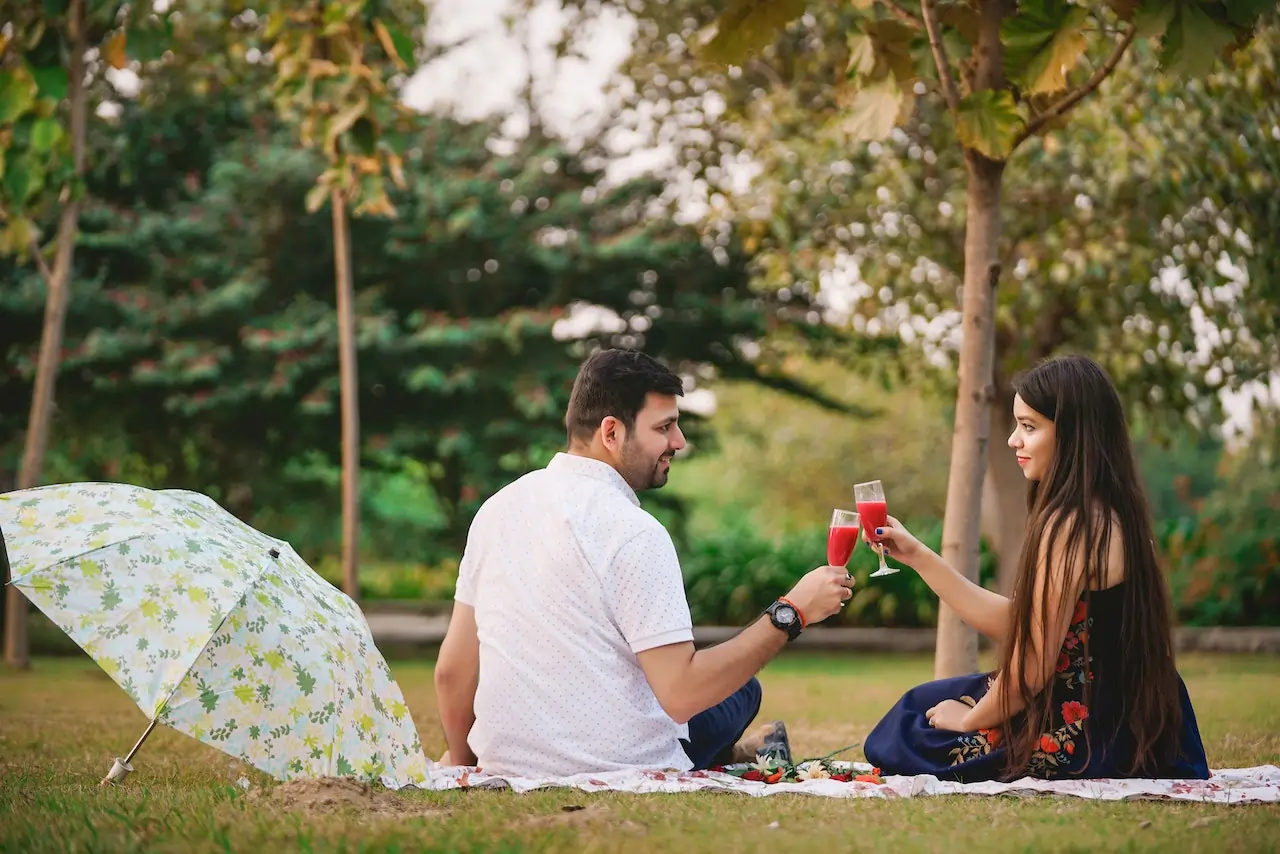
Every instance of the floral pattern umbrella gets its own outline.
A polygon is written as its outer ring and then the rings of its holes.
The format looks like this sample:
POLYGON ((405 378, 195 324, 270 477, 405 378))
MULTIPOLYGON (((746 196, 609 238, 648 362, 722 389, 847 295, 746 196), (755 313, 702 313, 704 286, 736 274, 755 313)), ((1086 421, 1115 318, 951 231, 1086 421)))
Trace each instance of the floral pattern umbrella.
POLYGON ((0 529, 7 545, 13 584, 91 656, 152 720, 131 754, 116 762, 107 780, 121 779, 132 769, 128 762, 156 723, 168 725, 283 780, 303 777, 354 776, 398 786, 428 782, 429 767, 404 698, 355 603, 309 568, 288 544, 245 525, 203 494, 174 490, 155 491, 123 484, 75 483, 18 491, 0 496, 0 529))

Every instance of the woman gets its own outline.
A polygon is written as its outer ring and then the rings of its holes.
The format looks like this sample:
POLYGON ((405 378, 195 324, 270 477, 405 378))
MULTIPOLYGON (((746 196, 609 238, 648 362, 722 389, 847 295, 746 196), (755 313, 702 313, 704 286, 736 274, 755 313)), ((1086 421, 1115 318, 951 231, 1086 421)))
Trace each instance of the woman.
POLYGON ((1023 776, 1092 778, 1119 777, 1207 778, 1209 773, 1192 706, 1174 663, 1169 594, 1157 562, 1149 513, 1140 484, 1119 396, 1104 369, 1085 357, 1069 356, 1044 362, 1015 382, 1014 430, 1008 441, 1029 483, 1029 521, 1012 598, 997 595, 964 578, 890 516, 888 526, 878 531, 890 555, 915 569, 937 595, 969 625, 996 641, 1003 653, 997 672, 933 681, 909 691, 875 728, 864 745, 867 760, 889 774, 933 774, 943 779, 970 782, 1023 776))

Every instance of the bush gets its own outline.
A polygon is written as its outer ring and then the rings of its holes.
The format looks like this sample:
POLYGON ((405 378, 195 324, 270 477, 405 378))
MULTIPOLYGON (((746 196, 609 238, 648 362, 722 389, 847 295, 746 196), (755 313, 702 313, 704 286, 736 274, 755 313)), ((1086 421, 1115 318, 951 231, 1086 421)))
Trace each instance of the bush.
MULTIPOLYGON (((825 563, 826 529, 767 539, 746 523, 731 522, 721 531, 689 540, 681 556, 687 594, 695 625, 743 625, 753 620, 777 597, 785 594, 805 572, 825 563)), ((874 579, 868 577, 878 566, 877 557, 861 542, 848 566, 857 581, 850 604, 822 625, 831 626, 933 627, 936 623, 939 601, 915 572, 904 567, 898 574, 874 579)), ((935 549, 940 547, 942 524, 935 522, 909 526, 921 540, 935 549)), ((994 585, 995 559, 984 547, 980 571, 984 584, 994 585)))
POLYGON ((1224 458, 1219 486, 1203 499, 1189 501, 1186 514, 1163 521, 1158 527, 1159 543, 1169 570, 1178 620, 1189 625, 1280 625, 1280 525, 1275 521, 1280 510, 1280 442, 1273 435, 1269 441, 1257 441, 1234 455, 1224 458))

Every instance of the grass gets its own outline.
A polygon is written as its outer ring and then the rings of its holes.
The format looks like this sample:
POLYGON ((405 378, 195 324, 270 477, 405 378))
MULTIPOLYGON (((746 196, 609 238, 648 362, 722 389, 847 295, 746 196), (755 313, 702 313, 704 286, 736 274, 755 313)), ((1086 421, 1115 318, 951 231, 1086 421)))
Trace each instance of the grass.
MULTIPOLYGON (((172 731, 158 729, 135 761, 136 771, 122 787, 100 790, 97 784, 113 757, 125 753, 145 726, 145 717, 97 667, 83 658, 37 660, 31 672, 0 676, 0 851, 623 851, 639 845, 651 850, 780 851, 854 850, 923 851, 1280 851, 1280 805, 1235 807, 1147 802, 1108 804, 1065 799, 925 798, 903 801, 837 801, 797 795, 756 799, 720 794, 638 796, 552 791, 522 795, 490 791, 387 793, 361 805, 287 805, 273 795, 270 780, 220 753, 172 731), (233 784, 243 775, 253 782, 247 794, 233 784), (567 804, 588 808, 566 813, 567 804)), ((915 656, 804 655, 792 652, 765 669, 765 715, 786 719, 798 755, 815 756, 859 740, 905 688, 930 677, 930 662, 915 656)), ((1280 658, 1187 656, 1181 663, 1214 767, 1280 764, 1280 658)), ((392 662, 429 753, 443 752, 428 662, 392 662)))

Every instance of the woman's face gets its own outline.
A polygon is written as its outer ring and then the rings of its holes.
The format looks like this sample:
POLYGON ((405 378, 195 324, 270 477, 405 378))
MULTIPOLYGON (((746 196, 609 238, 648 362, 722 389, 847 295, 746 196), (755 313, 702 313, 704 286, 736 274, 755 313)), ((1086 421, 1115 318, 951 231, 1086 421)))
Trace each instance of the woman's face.
POLYGON ((1038 481, 1047 473, 1055 451, 1056 440, 1054 423, 1026 404, 1020 395, 1015 395, 1013 408, 1015 427, 1008 439, 1008 446, 1013 450, 1027 480, 1038 481))

